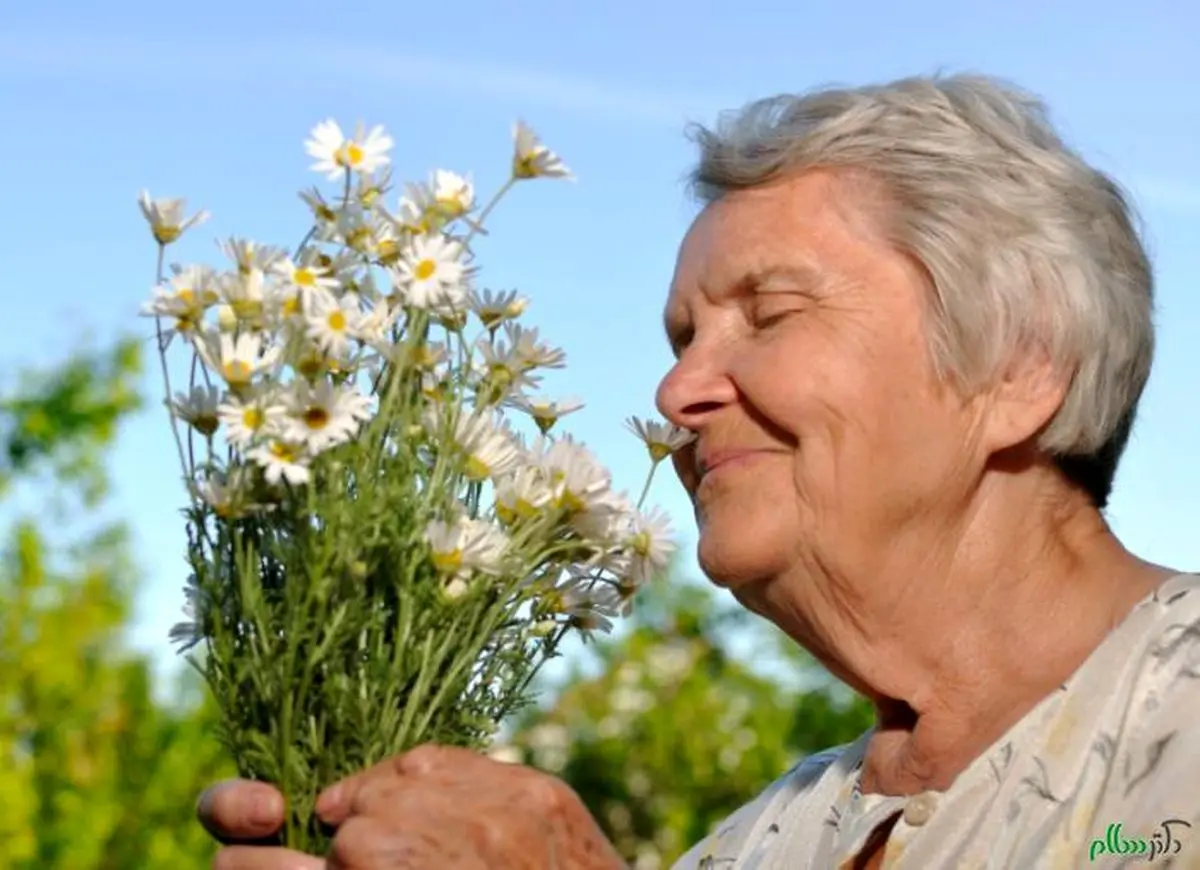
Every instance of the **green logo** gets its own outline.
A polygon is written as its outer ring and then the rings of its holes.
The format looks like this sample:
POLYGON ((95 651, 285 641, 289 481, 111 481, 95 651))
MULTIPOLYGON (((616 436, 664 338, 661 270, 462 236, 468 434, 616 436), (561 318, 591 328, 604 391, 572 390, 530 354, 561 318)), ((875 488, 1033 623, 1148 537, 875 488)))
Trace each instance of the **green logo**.
POLYGON ((1094 861, 1101 855, 1142 855, 1147 862, 1155 860, 1159 855, 1176 854, 1182 849, 1182 842, 1173 835, 1172 826, 1191 828, 1191 823, 1180 819, 1169 819, 1162 822, 1148 840, 1142 837, 1126 838, 1121 833, 1122 823, 1114 823, 1107 826, 1104 837, 1092 839, 1089 850, 1089 860, 1094 861))

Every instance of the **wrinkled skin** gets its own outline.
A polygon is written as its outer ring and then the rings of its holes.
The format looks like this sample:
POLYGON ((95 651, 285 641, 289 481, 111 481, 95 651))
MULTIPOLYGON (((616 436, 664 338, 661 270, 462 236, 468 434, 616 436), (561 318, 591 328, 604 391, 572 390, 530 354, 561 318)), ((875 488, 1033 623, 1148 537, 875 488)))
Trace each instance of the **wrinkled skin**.
MULTIPOLYGON (((612 870, 625 866, 573 791, 561 781, 526 767, 501 763, 465 749, 426 745, 381 763, 324 791, 317 804, 318 815, 337 829, 328 857, 311 857, 280 847, 233 845, 221 849, 214 863, 215 870, 496 870, 612 870)), ((279 792, 264 783, 234 780, 216 785, 201 798, 198 810, 202 824, 221 840, 247 842, 272 835, 282 825, 284 804, 279 792)))

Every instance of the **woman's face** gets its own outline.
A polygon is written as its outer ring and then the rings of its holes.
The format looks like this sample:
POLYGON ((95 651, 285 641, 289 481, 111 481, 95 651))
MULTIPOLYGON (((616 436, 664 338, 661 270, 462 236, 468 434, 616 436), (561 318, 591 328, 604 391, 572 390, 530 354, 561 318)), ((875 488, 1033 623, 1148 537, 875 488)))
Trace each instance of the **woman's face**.
POLYGON ((851 570, 861 577, 881 568, 889 542, 903 540, 906 526, 958 499, 963 505, 981 470, 977 407, 936 375, 927 344, 928 287, 916 265, 884 243, 873 226, 867 193, 828 173, 812 172, 771 185, 730 194, 703 210, 682 244, 665 314, 666 328, 678 360, 659 385, 659 410, 675 424, 694 430, 699 438, 675 456, 676 471, 692 498, 700 530, 698 560, 712 580, 743 595, 785 573, 810 581, 851 570))

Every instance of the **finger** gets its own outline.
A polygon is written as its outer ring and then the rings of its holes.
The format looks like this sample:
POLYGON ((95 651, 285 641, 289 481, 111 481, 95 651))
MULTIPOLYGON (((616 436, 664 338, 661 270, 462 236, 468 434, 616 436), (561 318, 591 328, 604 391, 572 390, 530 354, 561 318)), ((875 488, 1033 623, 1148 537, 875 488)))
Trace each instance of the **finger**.
POLYGON ((465 748, 425 744, 400 755, 392 757, 329 787, 319 795, 315 808, 321 819, 331 824, 339 824, 352 814, 355 800, 365 788, 380 789, 390 780, 398 782, 407 777, 421 777, 430 775, 440 770, 455 770, 461 775, 462 769, 479 764, 496 764, 477 752, 465 748))
POLYGON ((265 783, 246 780, 226 780, 211 787, 202 794, 197 804, 197 815, 201 823, 210 834, 223 843, 242 842, 265 839, 277 833, 284 821, 284 802, 281 794, 273 787, 265 783))
POLYGON ((323 859, 310 856, 288 849, 280 848, 245 846, 225 847, 219 851, 213 863, 213 870, 326 870, 327 866, 323 859))

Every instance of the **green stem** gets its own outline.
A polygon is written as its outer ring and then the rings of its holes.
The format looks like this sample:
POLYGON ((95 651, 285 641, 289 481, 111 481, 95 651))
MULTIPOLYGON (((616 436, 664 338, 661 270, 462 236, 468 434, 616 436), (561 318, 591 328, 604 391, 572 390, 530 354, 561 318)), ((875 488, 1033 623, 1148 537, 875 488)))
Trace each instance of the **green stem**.
MULTIPOLYGON (((189 485, 189 492, 191 492, 191 470, 188 465, 181 437, 179 433, 178 421, 170 406, 173 397, 163 338, 162 320, 160 315, 156 315, 155 320, 157 347, 165 393, 168 415, 172 432, 177 449, 181 472, 189 485)), ((165 245, 159 244, 156 268, 156 286, 161 285, 163 280, 163 269, 165 253, 165 245)))
POLYGON ((641 509, 649 492, 659 461, 653 461, 645 483, 636 505, 639 510, 641 509))
POLYGON ((471 229, 463 241, 463 249, 467 247, 469 243, 482 228, 484 223, 501 199, 515 184, 517 179, 511 176, 499 189, 481 211, 478 217, 471 222, 471 229))

